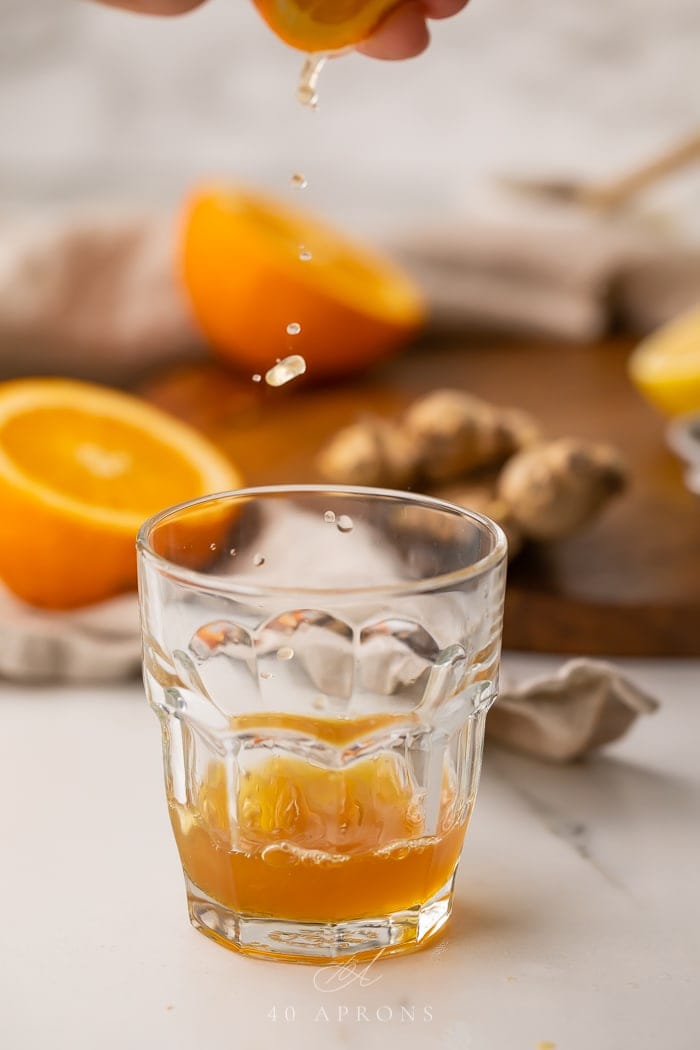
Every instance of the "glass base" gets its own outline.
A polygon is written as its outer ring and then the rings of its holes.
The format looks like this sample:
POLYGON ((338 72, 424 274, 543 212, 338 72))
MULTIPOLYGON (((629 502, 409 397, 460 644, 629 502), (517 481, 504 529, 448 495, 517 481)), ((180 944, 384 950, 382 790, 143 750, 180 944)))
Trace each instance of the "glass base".
POLYGON ((249 955, 278 961, 317 964, 366 960, 416 950, 428 944, 448 922, 452 908, 454 877, 428 901, 419 906, 385 916, 339 922, 302 922, 234 912, 207 895, 185 875, 190 920, 196 929, 226 947, 249 955))

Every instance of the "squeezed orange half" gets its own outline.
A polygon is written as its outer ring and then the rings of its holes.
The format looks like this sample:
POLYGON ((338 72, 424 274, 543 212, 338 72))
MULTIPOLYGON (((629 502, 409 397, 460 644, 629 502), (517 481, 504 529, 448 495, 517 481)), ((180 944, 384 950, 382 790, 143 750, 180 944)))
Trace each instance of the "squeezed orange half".
POLYGON ((334 51, 353 46, 367 38, 389 12, 398 5, 399 0, 254 0, 255 5, 271 29, 285 42, 295 48, 309 52, 323 52, 334 51))

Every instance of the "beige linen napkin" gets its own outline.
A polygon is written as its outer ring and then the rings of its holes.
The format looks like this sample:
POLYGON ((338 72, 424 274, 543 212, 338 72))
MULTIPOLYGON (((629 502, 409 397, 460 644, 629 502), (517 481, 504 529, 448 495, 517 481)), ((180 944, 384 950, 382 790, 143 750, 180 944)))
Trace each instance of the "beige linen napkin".
POLYGON ((26 683, 102 683, 123 679, 136 674, 140 666, 140 646, 138 605, 135 594, 127 594, 96 605, 68 612, 53 613, 33 608, 16 599, 5 588, 0 588, 0 677, 26 683))
POLYGON ((578 759, 624 735, 639 715, 651 713, 657 709, 658 702, 646 694, 631 680, 608 662, 581 658, 565 663, 554 676, 544 676, 522 683, 503 683, 498 701, 490 713, 487 723, 487 736, 511 749, 554 762, 565 762, 578 759))
MULTIPOLYGON (((700 299, 700 251, 638 221, 603 219, 576 207, 526 202, 514 204, 493 196, 444 227, 413 231, 386 245, 424 288, 434 324, 585 341, 597 338, 619 321, 642 334, 700 299)), ((35 373, 72 375, 118 383, 127 382, 150 366, 204 353, 175 274, 176 220, 147 212, 94 212, 0 220, 0 378, 35 373)))
POLYGON ((644 334, 700 300, 700 248, 686 243, 669 228, 638 215, 604 216, 578 206, 490 193, 474 201, 468 212, 442 227, 411 231, 392 241, 392 251, 425 290, 434 322, 439 326, 545 336, 580 342, 596 340, 617 323, 635 333, 644 334))
POLYGON ((190 356, 202 349, 176 278, 175 220, 149 213, 107 210, 11 219, 0 215, 0 378, 32 374, 59 374, 117 383, 127 382, 150 365, 190 356))

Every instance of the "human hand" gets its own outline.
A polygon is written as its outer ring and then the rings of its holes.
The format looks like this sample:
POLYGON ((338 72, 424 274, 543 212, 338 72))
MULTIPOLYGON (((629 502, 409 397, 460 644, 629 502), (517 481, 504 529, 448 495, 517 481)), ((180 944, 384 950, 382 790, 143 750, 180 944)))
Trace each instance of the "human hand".
MULTIPOLYGON (((464 8, 469 0, 404 0, 381 24, 371 38, 358 46, 357 50, 370 57, 393 60, 414 57, 426 49, 430 38, 427 20, 449 18, 464 8)), ((205 0, 101 0, 102 3, 138 12, 155 15, 169 15, 185 13, 201 5, 205 0)))
POLYGON ((422 53, 431 41, 427 21, 447 18, 456 14, 466 6, 468 0, 406 0, 384 19, 372 37, 358 46, 357 51, 374 58, 393 60, 410 58, 422 53))

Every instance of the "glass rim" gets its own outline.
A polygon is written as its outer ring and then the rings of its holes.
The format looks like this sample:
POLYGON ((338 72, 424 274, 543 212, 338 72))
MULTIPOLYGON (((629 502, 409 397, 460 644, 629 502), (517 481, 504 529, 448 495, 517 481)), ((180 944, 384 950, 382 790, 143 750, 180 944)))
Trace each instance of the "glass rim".
POLYGON ((138 531, 136 541, 137 553, 154 564, 160 573, 185 586, 233 597, 237 595, 248 598, 270 598, 294 595, 314 597, 358 598, 381 595, 391 597, 428 593, 482 576, 505 560, 507 553, 507 539, 503 530, 495 521, 477 511, 459 506, 443 499, 409 491, 360 486, 312 484, 285 484, 242 488, 206 495, 165 508, 145 520, 138 531), (178 565, 155 551, 150 541, 151 532, 169 517, 209 503, 226 500, 251 499, 270 496, 318 495, 323 494, 337 497, 350 496, 401 499, 410 503, 449 513, 480 526, 494 539, 493 549, 468 565, 448 572, 411 580, 357 587, 318 587, 239 583, 237 578, 203 572, 178 565))

